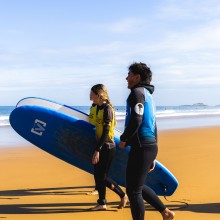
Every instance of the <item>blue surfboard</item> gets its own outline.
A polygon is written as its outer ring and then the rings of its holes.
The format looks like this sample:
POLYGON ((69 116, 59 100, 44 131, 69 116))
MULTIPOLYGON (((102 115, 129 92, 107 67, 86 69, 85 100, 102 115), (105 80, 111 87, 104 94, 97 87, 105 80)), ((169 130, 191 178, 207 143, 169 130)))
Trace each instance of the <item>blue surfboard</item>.
MULTIPOLYGON (((36 146, 62 160, 88 172, 93 174, 93 167, 91 160, 96 145, 95 132, 95 127, 88 122, 88 115, 72 107, 68 106, 44 99, 32 97, 21 99, 10 115, 10 121, 11 125, 16 132, 24 138, 36 146)), ((173 194, 178 186, 178 181, 168 169, 158 161, 156 161, 156 166, 154 170, 150 172, 145 183, 155 191, 157 195, 164 195, 169 196, 173 194)), ((119 148, 119 138, 121 133, 117 130, 115 130, 115 140, 117 149, 116 154, 109 171, 109 177, 116 181, 120 185, 125 186, 125 182, 126 166, 130 147, 123 149, 119 148)))

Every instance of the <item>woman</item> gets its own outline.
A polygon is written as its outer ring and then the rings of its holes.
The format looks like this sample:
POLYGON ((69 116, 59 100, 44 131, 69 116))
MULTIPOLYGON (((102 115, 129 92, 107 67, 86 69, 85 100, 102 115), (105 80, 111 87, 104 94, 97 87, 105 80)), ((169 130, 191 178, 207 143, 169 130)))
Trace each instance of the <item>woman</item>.
POLYGON ((98 84, 91 87, 90 98, 93 102, 93 104, 90 110, 90 122, 95 124, 96 128, 96 135, 97 145, 94 152, 92 159, 92 163, 94 166, 94 175, 96 187, 98 191, 99 198, 95 207, 90 209, 95 211, 102 210, 107 210, 106 201, 106 186, 112 190, 120 196, 121 200, 120 204, 119 204, 118 208, 124 208, 128 199, 127 196, 118 185, 118 184, 109 178, 107 176, 111 163, 115 154, 116 150, 114 139, 114 128, 116 124, 114 108, 109 99, 107 90, 105 86, 101 84, 98 84))

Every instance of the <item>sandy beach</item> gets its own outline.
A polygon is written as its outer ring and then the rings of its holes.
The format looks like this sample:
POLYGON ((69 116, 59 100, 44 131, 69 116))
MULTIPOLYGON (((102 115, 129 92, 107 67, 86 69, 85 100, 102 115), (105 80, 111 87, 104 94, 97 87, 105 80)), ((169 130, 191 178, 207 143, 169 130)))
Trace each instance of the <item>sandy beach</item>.
MULTIPOLYGON (((9 145, 1 146, 0 151, 0 164, 1 168, 0 183, 0 219, 20 219, 24 220, 28 219, 79 219, 98 220, 102 219, 109 220, 123 219, 131 220, 130 209, 127 207, 122 210, 116 208, 119 200, 115 194, 107 190, 108 210, 100 212, 91 212, 87 210, 96 203, 97 196, 89 196, 85 194, 93 189, 93 176, 54 157, 32 145, 27 143, 22 146, 9 145)), ((161 198, 168 207, 175 210, 176 215, 175 219, 182 220, 205 220, 209 219, 216 220, 220 218, 220 176, 219 171, 220 163, 219 159, 220 151, 220 127, 210 127, 204 128, 159 131, 159 153, 157 159, 165 165, 177 178, 179 182, 179 186, 175 193, 170 197, 168 197, 169 202, 162 197, 161 198), (182 202, 189 203, 187 207, 182 202)), ((161 215, 146 203, 146 214, 145 219, 160 220, 161 215)))

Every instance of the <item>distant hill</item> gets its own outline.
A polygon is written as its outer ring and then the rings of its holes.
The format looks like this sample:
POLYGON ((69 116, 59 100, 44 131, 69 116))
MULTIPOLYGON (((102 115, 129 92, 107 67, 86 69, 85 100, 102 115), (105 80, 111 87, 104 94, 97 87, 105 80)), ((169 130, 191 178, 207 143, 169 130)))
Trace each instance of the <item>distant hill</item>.
POLYGON ((209 106, 203 103, 194 103, 196 104, 189 105, 180 105, 183 106, 187 107, 188 106, 188 107, 193 106, 209 106))
POLYGON ((208 106, 206 104, 202 103, 196 103, 191 106, 208 106))

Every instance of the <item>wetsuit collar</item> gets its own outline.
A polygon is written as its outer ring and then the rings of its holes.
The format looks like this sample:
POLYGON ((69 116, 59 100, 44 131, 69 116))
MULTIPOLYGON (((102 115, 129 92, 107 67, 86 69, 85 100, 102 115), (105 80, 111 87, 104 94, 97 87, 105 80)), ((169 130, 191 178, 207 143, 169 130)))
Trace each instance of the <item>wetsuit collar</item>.
POLYGON ((104 103, 100 106, 97 105, 97 108, 100 110, 104 109, 108 104, 109 103, 104 103))
POLYGON ((139 83, 133 87, 132 86, 131 90, 138 87, 143 87, 147 89, 150 93, 151 94, 153 94, 155 87, 152 85, 146 84, 145 82, 141 82, 139 83))

